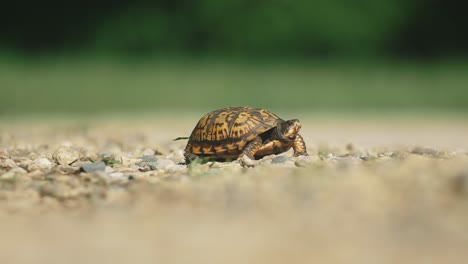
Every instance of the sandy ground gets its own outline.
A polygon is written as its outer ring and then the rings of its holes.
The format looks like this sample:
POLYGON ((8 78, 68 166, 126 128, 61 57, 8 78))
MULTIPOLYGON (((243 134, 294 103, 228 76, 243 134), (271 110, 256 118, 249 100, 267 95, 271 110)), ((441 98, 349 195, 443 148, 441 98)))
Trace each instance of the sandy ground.
POLYGON ((251 169, 243 169, 236 163, 211 163, 187 167, 179 164, 185 142, 172 142, 173 137, 188 135, 197 121, 189 118, 176 120, 161 117, 152 119, 94 119, 90 121, 36 120, 2 121, 0 128, 0 263, 299 263, 463 263, 468 255, 468 122, 458 119, 425 121, 405 119, 378 120, 364 119, 304 119, 302 134, 307 142, 310 160, 293 159, 290 152, 283 154, 285 158, 267 157, 251 169), (86 173, 79 168, 101 160, 105 161, 105 170, 86 173), (142 157, 155 159, 145 163, 142 157))

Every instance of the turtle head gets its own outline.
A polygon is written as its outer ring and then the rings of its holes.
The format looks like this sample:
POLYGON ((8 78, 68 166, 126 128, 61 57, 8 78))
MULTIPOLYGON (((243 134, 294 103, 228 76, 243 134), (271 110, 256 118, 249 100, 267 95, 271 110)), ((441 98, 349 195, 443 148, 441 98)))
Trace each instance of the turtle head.
POLYGON ((284 121, 279 124, 279 131, 277 132, 280 132, 281 136, 284 140, 289 141, 294 140, 298 134, 298 133, 301 128, 301 124, 299 120, 297 119, 294 119, 290 120, 284 121))

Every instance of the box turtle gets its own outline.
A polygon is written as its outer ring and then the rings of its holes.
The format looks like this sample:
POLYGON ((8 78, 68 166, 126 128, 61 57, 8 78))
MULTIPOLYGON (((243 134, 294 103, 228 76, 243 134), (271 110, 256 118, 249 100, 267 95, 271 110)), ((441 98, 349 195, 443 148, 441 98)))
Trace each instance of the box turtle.
POLYGON ((272 154, 278 154, 287 151, 292 148, 294 152, 294 156, 307 155, 306 146, 302 136, 298 134, 301 127, 299 120, 295 119, 285 121, 268 110, 249 107, 229 107, 210 112, 201 118, 192 132, 186 147, 184 156, 187 164, 198 158, 222 161, 238 159, 241 165, 245 167, 254 167, 254 160, 272 154))

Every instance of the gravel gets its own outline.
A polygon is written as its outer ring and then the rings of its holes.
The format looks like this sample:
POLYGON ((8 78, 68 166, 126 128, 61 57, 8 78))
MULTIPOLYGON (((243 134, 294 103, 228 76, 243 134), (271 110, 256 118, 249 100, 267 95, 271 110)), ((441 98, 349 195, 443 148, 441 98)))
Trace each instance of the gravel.
POLYGON ((49 159, 45 158, 37 158, 39 159, 35 159, 28 167, 28 171, 36 170, 39 169, 43 170, 47 170, 52 168, 53 164, 49 159))
POLYGON ((143 155, 141 159, 143 163, 144 162, 147 163, 150 162, 156 162, 157 160, 156 156, 152 155, 144 155, 144 157, 143 155))
POLYGON ((271 162, 275 164, 284 163, 289 160, 288 157, 287 157, 283 155, 279 155, 281 156, 277 156, 273 158, 271 162))
POLYGON ((80 170, 83 172, 90 173, 101 171, 105 171, 106 169, 106 164, 102 161, 98 161, 89 164, 85 164, 81 166, 80 170))
POLYGON ((66 146, 62 146, 57 149, 53 155, 53 157, 56 163, 60 165, 69 165, 78 160, 79 158, 79 152, 70 147, 66 146))
POLYGON ((17 166, 17 165, 12 159, 8 159, 9 158, 5 159, 0 159, 0 168, 4 168, 9 169, 18 167, 17 166))
MULTIPOLYGON (((427 142, 420 142, 419 134, 404 146, 390 142, 393 134, 382 129, 383 136, 365 131, 362 136, 346 129, 319 130, 314 122, 304 126, 310 157, 292 157, 292 151, 263 158, 252 168, 242 168, 238 162, 211 162, 189 166, 179 164, 186 142, 172 142, 173 134, 185 135, 191 127, 184 122, 153 122, 124 122, 120 121, 100 121, 87 126, 72 124, 34 126, 34 133, 25 128, 33 124, 0 126, 0 132, 15 135, 15 140, 1 140, 0 161, 0 231, 4 263, 49 263, 53 261, 83 263, 82 255, 105 263, 108 259, 99 259, 103 252, 111 252, 113 258, 123 263, 136 258, 143 263, 153 263, 155 258, 175 263, 187 263, 202 256, 204 264, 229 259, 234 263, 245 262, 246 257, 264 263, 305 262, 329 263, 326 260, 342 260, 350 256, 362 262, 362 258, 372 260, 395 255, 397 263, 420 263, 430 259, 438 263, 459 263, 466 259, 465 237, 468 232, 466 208, 468 197, 468 183, 467 128, 448 129, 433 136, 447 135, 436 148, 424 149, 411 146, 433 146, 427 142), (192 249, 194 244, 213 249, 209 254, 200 254, 192 249), (351 138, 352 132, 362 143, 335 142, 342 138, 351 138), (398 259, 400 255, 413 257, 410 262, 398 259), (370 251, 368 245, 379 245, 370 251), (21 262, 18 256, 29 257, 21 262), (412 243, 394 243, 407 240, 412 243)), ((432 130, 426 126, 420 135, 432 130)))

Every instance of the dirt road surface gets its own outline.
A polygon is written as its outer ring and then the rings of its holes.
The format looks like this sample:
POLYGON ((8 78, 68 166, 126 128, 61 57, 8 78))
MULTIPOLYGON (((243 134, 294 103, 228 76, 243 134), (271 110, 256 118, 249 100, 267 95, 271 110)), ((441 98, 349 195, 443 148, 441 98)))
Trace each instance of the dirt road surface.
POLYGON ((176 136, 188 136, 198 119, 144 118, 114 118, 66 121, 61 119, 41 120, 2 120, 0 127, 0 263, 464 263, 468 257, 468 122, 461 119, 416 120, 408 119, 303 119, 303 133, 311 158, 292 158, 290 152, 261 159, 255 168, 244 169, 236 162, 181 165, 184 141, 172 141, 176 136))

